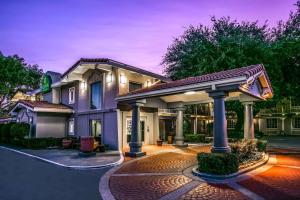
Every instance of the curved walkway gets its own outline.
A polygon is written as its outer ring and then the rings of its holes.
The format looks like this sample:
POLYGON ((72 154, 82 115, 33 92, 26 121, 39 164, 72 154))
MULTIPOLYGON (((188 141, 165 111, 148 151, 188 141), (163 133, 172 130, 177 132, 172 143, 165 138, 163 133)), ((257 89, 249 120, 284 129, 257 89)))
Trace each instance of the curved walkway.
POLYGON ((102 196, 103 198, 108 197, 122 200, 155 199, 300 199, 300 192, 298 189, 300 186, 300 155, 283 155, 277 156, 277 164, 268 166, 264 168, 265 171, 259 170, 255 173, 244 176, 244 179, 239 178, 227 183, 209 183, 196 177, 190 176, 188 171, 197 163, 196 158, 196 154, 202 151, 207 152, 211 148, 207 147, 192 146, 184 149, 177 149, 170 152, 164 152, 146 157, 128 161, 122 165, 112 170, 107 178, 108 189, 112 196, 102 196))

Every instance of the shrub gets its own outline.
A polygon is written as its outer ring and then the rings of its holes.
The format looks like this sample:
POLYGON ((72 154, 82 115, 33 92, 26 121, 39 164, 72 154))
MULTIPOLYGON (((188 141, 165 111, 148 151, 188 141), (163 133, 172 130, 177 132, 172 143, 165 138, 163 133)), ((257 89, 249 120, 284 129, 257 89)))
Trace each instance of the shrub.
POLYGON ((264 135, 264 133, 260 131, 256 130, 255 133, 255 137, 258 138, 262 138, 264 135))
POLYGON ((200 142, 204 143, 205 141, 205 135, 203 134, 187 134, 184 136, 184 140, 187 142, 200 142))
POLYGON ((16 140, 20 140, 24 139, 24 137, 29 135, 30 127, 30 125, 26 123, 16 123, 18 124, 13 124, 10 129, 11 138, 16 140))
POLYGON ((244 136, 243 132, 239 131, 228 131, 228 136, 229 138, 238 139, 242 139, 244 136))
POLYGON ((62 138, 53 138, 49 137, 51 138, 26 138, 22 140, 22 146, 26 148, 38 149, 50 147, 57 146, 61 146, 62 142, 62 138))
POLYGON ((261 152, 265 152, 266 150, 267 145, 267 141, 265 140, 258 140, 257 142, 257 146, 256 146, 258 151, 261 152))
POLYGON ((232 153, 236 154, 238 157, 239 162, 241 163, 245 162, 245 161, 250 159, 257 154, 254 153, 257 151, 256 148, 257 141, 255 140, 250 140, 244 139, 235 143, 230 144, 231 149, 232 153))
POLYGON ((198 156, 198 170, 201 172, 212 174, 221 175, 225 175, 237 172, 239 168, 239 164, 237 155, 232 153, 199 153, 198 156))
POLYGON ((12 125, 16 123, 6 123, 8 124, 3 124, 1 128, 1 135, 2 139, 0 140, 4 143, 10 143, 11 141, 11 135, 10 130, 12 125))

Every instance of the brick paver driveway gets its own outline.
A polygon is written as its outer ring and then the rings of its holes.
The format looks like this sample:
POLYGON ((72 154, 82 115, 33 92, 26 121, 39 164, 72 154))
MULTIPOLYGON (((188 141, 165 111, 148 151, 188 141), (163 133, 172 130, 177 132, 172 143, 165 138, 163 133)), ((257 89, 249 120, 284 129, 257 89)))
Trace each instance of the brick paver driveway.
POLYGON ((265 171, 254 176, 250 176, 244 180, 237 179, 227 183, 209 183, 203 180, 194 178, 186 174, 186 169, 197 164, 196 158, 196 154, 202 151, 206 152, 210 150, 210 146, 194 146, 189 148, 175 150, 175 152, 173 147, 170 152, 162 152, 158 154, 153 154, 149 156, 125 162, 122 166, 111 175, 109 181, 109 187, 112 195, 117 199, 123 200, 124 199, 128 200, 132 199, 136 200, 141 199, 190 199, 194 200, 199 199, 289 199, 300 199, 300 155, 296 154, 288 155, 277 155, 277 163, 271 166, 265 171))

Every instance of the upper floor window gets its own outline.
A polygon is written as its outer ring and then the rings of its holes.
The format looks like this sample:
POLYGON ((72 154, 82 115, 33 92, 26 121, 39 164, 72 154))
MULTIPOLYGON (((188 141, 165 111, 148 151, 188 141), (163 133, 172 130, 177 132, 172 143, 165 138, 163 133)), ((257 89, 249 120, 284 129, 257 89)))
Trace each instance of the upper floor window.
POLYGON ((129 82, 129 92, 140 89, 142 88, 142 84, 140 83, 133 82, 129 82))
POLYGON ((71 87, 70 89, 69 87, 69 104, 74 104, 75 102, 75 87, 71 87))
POLYGON ((294 117, 294 128, 300 128, 300 117, 296 117, 295 119, 294 117))
POLYGON ((99 109, 101 108, 102 100, 102 85, 101 83, 103 82, 96 82, 92 84, 91 85, 91 89, 90 104, 90 108, 93 109, 99 109))
POLYGON ((273 128, 277 128, 278 126, 278 122, 276 118, 268 118, 267 120, 266 118, 267 128, 271 128, 269 129, 273 128))

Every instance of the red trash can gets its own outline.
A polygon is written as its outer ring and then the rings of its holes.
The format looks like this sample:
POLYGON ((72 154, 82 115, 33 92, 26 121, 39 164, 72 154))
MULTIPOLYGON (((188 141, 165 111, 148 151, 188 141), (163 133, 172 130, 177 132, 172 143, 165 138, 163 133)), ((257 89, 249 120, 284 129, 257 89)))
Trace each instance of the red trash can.
POLYGON ((91 136, 84 136, 86 137, 81 137, 80 142, 80 150, 83 152, 92 152, 94 147, 94 138, 91 136))

